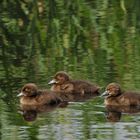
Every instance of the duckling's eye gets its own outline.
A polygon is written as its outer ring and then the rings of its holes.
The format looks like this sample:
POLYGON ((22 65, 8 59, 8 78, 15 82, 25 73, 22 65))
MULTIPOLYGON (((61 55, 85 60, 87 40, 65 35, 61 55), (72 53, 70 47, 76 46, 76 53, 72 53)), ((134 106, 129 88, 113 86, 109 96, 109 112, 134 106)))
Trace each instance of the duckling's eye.
POLYGON ((107 91, 110 91, 111 89, 112 88, 108 88, 107 91))
POLYGON ((63 76, 59 76, 55 79, 59 80, 63 78, 63 76))
POLYGON ((27 88, 24 89, 25 92, 29 92, 30 90, 27 88))

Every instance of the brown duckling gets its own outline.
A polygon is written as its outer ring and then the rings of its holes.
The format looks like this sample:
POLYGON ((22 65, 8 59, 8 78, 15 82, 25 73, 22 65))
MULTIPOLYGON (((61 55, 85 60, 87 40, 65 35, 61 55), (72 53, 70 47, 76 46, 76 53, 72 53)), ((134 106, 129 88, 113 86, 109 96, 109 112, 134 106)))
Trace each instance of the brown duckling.
POLYGON ((116 83, 109 83, 111 84, 107 85, 106 90, 102 95, 102 96, 106 96, 105 101, 105 105, 116 105, 114 106, 119 105, 125 106, 129 105, 132 106, 130 105, 135 106, 140 105, 140 93, 131 91, 125 91, 127 92, 122 91, 120 85, 116 83))
POLYGON ((95 95, 99 94, 99 89, 101 89, 97 86, 85 81, 79 80, 74 80, 70 79, 69 75, 65 72, 63 71, 59 71, 61 72, 57 72, 54 77, 55 78, 48 83, 48 84, 52 85, 51 90, 53 91, 67 93, 79 93, 79 95, 90 94, 95 94, 95 95))
POLYGON ((20 97, 20 103, 24 105, 42 105, 47 104, 51 105, 56 104, 60 102, 61 102, 60 96, 59 98, 55 93, 51 92, 53 91, 45 90, 39 90, 36 84, 32 83, 27 83, 29 84, 26 84, 22 87, 21 92, 22 93, 18 94, 18 97, 20 97))

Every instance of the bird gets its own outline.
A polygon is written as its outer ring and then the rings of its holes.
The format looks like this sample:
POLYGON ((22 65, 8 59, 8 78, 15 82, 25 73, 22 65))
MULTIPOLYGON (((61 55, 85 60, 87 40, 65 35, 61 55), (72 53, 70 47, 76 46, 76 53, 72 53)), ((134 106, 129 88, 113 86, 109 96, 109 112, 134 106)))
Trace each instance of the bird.
POLYGON ((62 101, 60 97, 53 92, 49 90, 40 90, 36 84, 34 83, 28 83, 24 85, 21 89, 21 92, 16 96, 20 97, 20 103, 23 105, 34 105, 34 106, 38 105, 42 105, 46 104, 51 105, 59 103, 62 101))
POLYGON ((64 93, 74 93, 79 95, 80 96, 84 96, 85 94, 98 95, 99 93, 99 91, 100 87, 94 84, 92 84, 86 81, 82 80, 75 80, 71 79, 69 75, 65 72, 63 71, 61 71, 57 72, 54 76, 54 78, 47 84, 52 85, 51 88, 52 91, 64 93))
POLYGON ((105 91, 101 96, 105 96, 105 105, 124 106, 135 106, 140 105, 140 94, 139 92, 131 91, 124 91, 122 90, 120 85, 117 83, 112 83, 108 84, 105 91))

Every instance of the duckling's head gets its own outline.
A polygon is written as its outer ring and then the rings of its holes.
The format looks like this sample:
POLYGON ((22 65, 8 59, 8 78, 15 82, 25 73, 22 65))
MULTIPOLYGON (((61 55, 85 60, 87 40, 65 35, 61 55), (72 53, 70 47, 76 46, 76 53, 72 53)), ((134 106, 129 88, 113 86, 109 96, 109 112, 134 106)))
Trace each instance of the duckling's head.
POLYGON ((108 84, 105 91, 102 95, 103 96, 111 97, 116 96, 121 94, 121 89, 119 84, 117 83, 111 83, 109 84, 108 84))
POLYGON ((27 83, 29 84, 25 84, 22 88, 21 91, 18 95, 18 97, 24 96, 29 97, 36 95, 37 93, 38 88, 36 84, 32 83, 27 83))
POLYGON ((51 84, 49 85, 54 84, 59 84, 59 85, 63 84, 68 81, 70 80, 70 79, 69 75, 65 72, 63 71, 59 71, 61 72, 57 72, 54 77, 48 84, 51 84))

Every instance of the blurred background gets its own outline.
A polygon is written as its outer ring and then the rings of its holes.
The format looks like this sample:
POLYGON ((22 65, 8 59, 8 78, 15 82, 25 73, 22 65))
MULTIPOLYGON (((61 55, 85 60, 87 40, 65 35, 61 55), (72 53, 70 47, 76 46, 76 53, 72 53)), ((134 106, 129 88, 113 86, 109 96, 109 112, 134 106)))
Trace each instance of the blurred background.
POLYGON ((71 105, 64 109, 58 109, 46 115, 40 115, 34 123, 27 123, 18 112, 18 100, 16 96, 19 90, 25 83, 34 82, 42 88, 50 88, 47 83, 51 80, 53 75, 58 71, 62 70, 68 72, 73 79, 83 79, 95 83, 104 88, 109 82, 117 82, 121 85, 123 89, 130 90, 140 90, 140 0, 13 0, 1 0, 0 5, 0 119, 0 139, 5 140, 10 139, 14 140, 31 139, 35 140, 38 139, 63 140, 79 139, 83 140, 90 139, 103 139, 107 138, 109 140, 118 139, 139 139, 140 126, 138 124, 140 120, 139 116, 124 115, 122 123, 111 124, 107 122, 104 115, 105 109, 103 103, 103 99, 97 98, 84 103, 71 104, 71 105))

